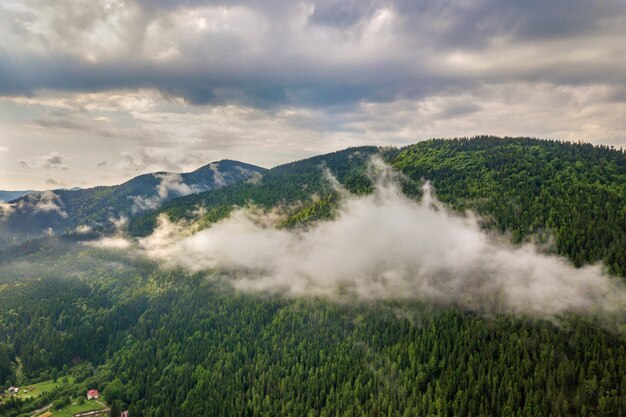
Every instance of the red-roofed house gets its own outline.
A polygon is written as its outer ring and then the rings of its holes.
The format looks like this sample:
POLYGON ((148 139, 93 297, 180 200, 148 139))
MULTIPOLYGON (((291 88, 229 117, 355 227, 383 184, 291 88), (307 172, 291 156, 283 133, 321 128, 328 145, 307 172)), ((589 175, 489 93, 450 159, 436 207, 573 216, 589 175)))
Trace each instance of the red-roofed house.
POLYGON ((87 399, 89 400, 93 399, 97 399, 99 398, 99 394, 98 390, 91 389, 93 390, 88 390, 87 395, 87 399))

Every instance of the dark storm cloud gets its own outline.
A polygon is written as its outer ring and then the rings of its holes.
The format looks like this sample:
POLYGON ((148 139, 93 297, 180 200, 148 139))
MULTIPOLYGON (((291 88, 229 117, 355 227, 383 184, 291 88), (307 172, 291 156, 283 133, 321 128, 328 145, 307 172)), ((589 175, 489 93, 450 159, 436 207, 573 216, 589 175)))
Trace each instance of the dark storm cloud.
POLYGON ((280 104, 315 106, 342 105, 364 101, 385 101, 400 98, 418 98, 441 91, 475 88, 486 82, 508 82, 518 80, 557 84, 626 83, 624 60, 612 56, 601 38, 622 38, 626 7, 622 1, 460 1, 342 1, 320 0, 310 3, 267 1, 127 1, 107 9, 99 0, 78 6, 68 0, 49 5, 35 0, 22 2, 24 7, 0 9, 0 21, 14 40, 22 41, 21 47, 4 42, 0 51, 0 95, 31 95, 42 89, 70 91, 105 91, 113 89, 153 88, 196 104, 237 103, 265 108, 280 104), (524 51, 530 42, 533 50, 527 57, 520 53, 521 64, 498 62, 499 51, 524 51), (557 57, 564 52, 558 41, 571 41, 572 53, 561 60, 557 57), (599 40, 594 51, 590 51, 596 36, 599 40))

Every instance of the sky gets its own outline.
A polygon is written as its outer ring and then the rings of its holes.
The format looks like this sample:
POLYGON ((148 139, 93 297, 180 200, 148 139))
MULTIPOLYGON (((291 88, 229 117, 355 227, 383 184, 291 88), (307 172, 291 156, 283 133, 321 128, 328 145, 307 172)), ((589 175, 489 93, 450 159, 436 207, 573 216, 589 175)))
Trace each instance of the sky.
POLYGON ((442 1, 314 0, 310 1, 246 0, 218 1, 200 0, 3 0, 0 4, 0 189, 46 189, 119 183, 141 173, 161 170, 188 171, 218 159, 234 159, 267 167, 355 145, 404 145, 431 138, 478 135, 529 136, 626 147, 626 3, 622 0, 585 1, 579 0, 482 0, 442 1))

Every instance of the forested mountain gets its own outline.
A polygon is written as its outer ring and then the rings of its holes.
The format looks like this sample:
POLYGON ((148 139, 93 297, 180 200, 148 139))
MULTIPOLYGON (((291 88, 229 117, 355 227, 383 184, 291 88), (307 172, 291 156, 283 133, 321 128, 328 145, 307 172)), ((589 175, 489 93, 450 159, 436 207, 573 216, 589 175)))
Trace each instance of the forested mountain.
POLYGON ((364 173, 369 157, 381 151, 375 147, 359 147, 344 150, 278 166, 267 171, 260 181, 238 183, 221 189, 179 198, 163 205, 161 209, 137 217, 131 221, 130 230, 137 235, 144 235, 152 231, 158 215, 165 213, 172 219, 190 218, 199 207, 204 207, 208 211, 204 218, 209 222, 217 220, 227 215, 234 206, 242 206, 251 203, 268 209, 278 205, 290 205, 296 203, 310 204, 314 196, 328 195, 333 193, 333 187, 324 177, 326 168, 342 182, 354 188, 364 179, 364 173))
POLYGON ((488 226, 510 234, 515 243, 533 237, 544 243, 553 238, 557 252, 570 258, 576 265, 604 261, 614 274, 626 275, 626 181, 626 154, 621 150, 587 144, 573 144, 532 139, 480 137, 469 140, 438 140, 422 142, 404 149, 391 159, 393 164, 413 179, 426 178, 432 181, 439 199, 462 211, 470 209, 490 218, 488 226))
POLYGON ((370 181, 364 173, 369 156, 377 152, 390 164, 406 174, 405 191, 410 194, 420 194, 419 185, 424 179, 431 182, 438 198, 460 212, 470 209, 484 216, 485 226, 509 234, 516 243, 531 239, 543 243, 555 243, 553 250, 568 257, 577 265, 604 261, 614 274, 626 275, 626 153, 608 147, 524 138, 477 137, 472 139, 430 140, 400 149, 354 148, 269 169, 261 182, 240 184, 219 190, 175 199, 158 210, 132 220, 131 229, 136 235, 145 235, 153 229, 156 217, 162 212, 174 219, 189 217, 200 206, 207 208, 207 223, 227 215, 234 204, 241 206, 250 202, 267 208, 280 204, 293 207, 288 223, 304 222, 331 215, 336 194, 324 177, 323 166, 327 166, 350 191, 360 193, 371 191, 370 181))
MULTIPOLYGON (((23 416, 55 400, 78 397, 91 387, 102 391, 106 401, 128 409, 131 416, 421 416, 624 416, 626 412, 626 324, 623 312, 586 314, 578 313, 544 316, 470 310, 459 305, 406 299, 400 300, 339 302, 321 297, 294 297, 234 290, 228 274, 193 273, 161 264, 166 258, 149 261, 128 251, 111 250, 72 241, 72 235, 42 238, 10 252, 0 252, 0 383, 7 387, 72 374, 75 382, 29 401, 2 401, 0 416, 23 416)), ((601 261, 614 275, 626 275, 626 154, 609 148, 523 138, 478 137, 473 139, 433 140, 399 149, 367 147, 350 149, 273 168, 261 178, 171 200, 156 211, 143 213, 131 220, 130 232, 141 237, 153 231, 157 214, 168 214, 173 220, 193 219, 206 208, 199 225, 206 228, 231 213, 233 206, 255 205, 263 210, 282 209, 281 229, 297 229, 337 216, 341 191, 326 178, 328 169, 351 194, 368 195, 374 186, 367 174, 367 162, 374 153, 404 173, 401 187, 410 198, 420 199, 423 181, 431 181, 437 198, 461 214, 470 209, 479 214, 482 227, 515 243, 535 241, 546 251, 563 255, 576 265, 601 261)))
POLYGON ((59 234, 80 226, 103 227, 110 225, 110 219, 128 217, 158 208, 163 202, 179 196, 218 188, 262 174, 266 169, 236 161, 223 160, 206 165, 192 172, 182 174, 163 172, 140 175, 120 185, 68 190, 64 189, 29 194, 12 201, 10 206, 0 207, 0 245, 15 244, 51 231, 59 234))

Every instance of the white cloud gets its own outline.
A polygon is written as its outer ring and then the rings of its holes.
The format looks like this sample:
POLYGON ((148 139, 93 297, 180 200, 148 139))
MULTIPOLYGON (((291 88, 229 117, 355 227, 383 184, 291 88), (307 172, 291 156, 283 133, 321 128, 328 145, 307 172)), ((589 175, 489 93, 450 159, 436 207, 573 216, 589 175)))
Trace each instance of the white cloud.
POLYGON ((184 183, 181 174, 175 173, 166 173, 164 174, 156 174, 155 177, 160 180, 160 181, 157 187, 157 194, 161 199, 165 199, 171 196, 185 196, 198 191, 197 186, 189 185, 184 183))
POLYGON ((127 240, 121 237, 106 237, 97 241, 93 241, 87 242, 87 245, 97 247, 108 249, 127 249, 131 247, 131 243, 127 240))
POLYGON ((24 211, 31 211, 34 213, 55 213, 64 218, 68 217, 67 213, 64 209, 62 199, 52 191, 45 191, 41 192, 36 192, 25 196, 18 201, 13 203, 0 203, 0 214, 5 218, 9 216, 17 210, 24 211))
POLYGON ((44 192, 32 194, 25 200, 20 200, 20 205, 24 202, 32 207, 34 212, 55 212, 62 217, 67 218, 68 214, 63 210, 63 203, 60 197, 51 191, 44 191, 44 192))
POLYGON ((44 168, 54 168, 67 169, 67 167, 64 163, 65 157, 58 152, 54 151, 40 158, 40 166, 44 168))
MULTIPOLYGON (((189 2, 96 0, 76 6, 75 0, 28 0, 0 3, 0 33, 5 49, 0 61, 0 102, 5 142, 11 149, 9 154, 33 167, 40 166, 31 149, 54 149, 72 161, 72 171, 58 177, 67 184, 80 178, 90 185, 119 182, 140 171, 189 169, 223 157, 269 166, 312 155, 360 144, 402 145, 430 137, 466 136, 478 133, 535 136, 626 146, 624 114, 626 103, 626 45, 623 28, 626 8, 621 0, 605 0, 601 6, 579 0, 537 3, 485 1, 456 2, 354 1, 321 0, 284 2, 238 0, 225 4, 199 0, 189 2), (104 159, 119 170, 95 174, 91 168, 104 159), (140 154, 147 148, 154 150, 149 159, 140 154)), ((45 178, 22 173, 0 178, 7 185, 44 187, 45 178)))
POLYGON ((291 296, 324 296, 341 300, 415 299, 458 304, 477 310, 546 315, 557 315, 570 311, 622 311, 626 306, 626 290, 618 281, 603 274, 600 264, 576 269, 563 258, 543 254, 533 245, 515 247, 482 231, 474 217, 461 217, 451 213, 431 196, 427 187, 423 200, 418 203, 404 196, 395 182, 395 173, 378 163, 377 185, 374 194, 363 197, 347 197, 341 202, 336 218, 304 229, 288 230, 275 228, 276 218, 248 210, 237 210, 231 217, 199 232, 187 223, 172 223, 162 216, 153 235, 139 240, 138 251, 167 265, 184 267, 192 271, 203 271, 231 282, 236 288, 247 291, 276 292, 291 296))
POLYGON ((140 213, 146 211, 150 211, 155 210, 161 206, 162 200, 157 196, 148 197, 144 196, 129 196, 129 199, 133 202, 132 211, 135 214, 140 213))
POLYGON ((87 225, 79 225, 81 226, 77 226, 74 230, 75 233, 82 234, 87 234, 93 231, 93 229, 91 226, 87 225))
POLYGON ((6 218, 12 214, 15 210, 15 206, 13 204, 0 201, 0 220, 2 220, 6 218))
MULTIPOLYGON (((206 188, 195 184, 188 185, 184 182, 181 174, 175 173, 164 173, 160 174, 154 174, 154 177, 158 179, 159 183, 156 187, 156 195, 150 196, 134 196, 128 197, 133 201, 133 205, 132 209, 133 213, 137 213, 145 211, 155 210, 168 198, 184 196, 206 190, 206 188)), ((224 181, 217 168, 211 167, 215 176, 219 175, 222 182, 224 181)))

